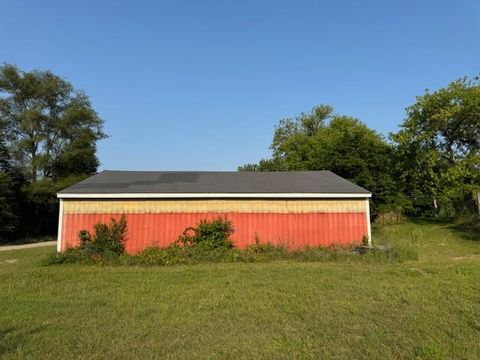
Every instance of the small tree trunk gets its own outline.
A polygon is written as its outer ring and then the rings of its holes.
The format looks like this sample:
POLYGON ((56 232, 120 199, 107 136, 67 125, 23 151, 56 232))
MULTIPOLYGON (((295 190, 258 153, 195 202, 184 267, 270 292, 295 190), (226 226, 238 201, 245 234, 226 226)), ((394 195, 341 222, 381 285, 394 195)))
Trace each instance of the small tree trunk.
POLYGON ((480 216, 480 192, 478 192, 477 195, 477 205, 479 214, 480 216))
POLYGON ((37 158, 37 144, 32 140, 30 151, 31 160, 30 158, 31 164, 31 172, 32 182, 36 182, 37 180, 37 166, 36 162, 37 158))

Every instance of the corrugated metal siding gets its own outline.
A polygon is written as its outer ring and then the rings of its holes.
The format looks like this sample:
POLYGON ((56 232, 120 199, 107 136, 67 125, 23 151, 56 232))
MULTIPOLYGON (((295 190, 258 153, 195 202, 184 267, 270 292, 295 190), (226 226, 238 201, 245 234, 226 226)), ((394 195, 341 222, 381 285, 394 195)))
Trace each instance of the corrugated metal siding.
MULTIPOLYGON (((365 213, 356 212, 292 213, 229 213, 207 212, 203 213, 173 212, 152 213, 126 213, 127 227, 126 249, 128 253, 135 253, 149 246, 167 246, 177 239, 184 229, 190 226, 194 226, 204 219, 214 219, 221 216, 232 221, 235 228, 233 239, 238 247, 243 247, 254 242, 256 233, 262 242, 282 243, 294 248, 300 248, 307 245, 314 246, 344 245, 351 243, 360 243, 363 236, 367 234, 367 225, 365 213)), ((78 245, 78 232, 83 229, 92 230, 95 223, 102 222, 108 223, 112 217, 119 218, 122 213, 65 213, 63 217, 62 236, 62 250, 78 245)))

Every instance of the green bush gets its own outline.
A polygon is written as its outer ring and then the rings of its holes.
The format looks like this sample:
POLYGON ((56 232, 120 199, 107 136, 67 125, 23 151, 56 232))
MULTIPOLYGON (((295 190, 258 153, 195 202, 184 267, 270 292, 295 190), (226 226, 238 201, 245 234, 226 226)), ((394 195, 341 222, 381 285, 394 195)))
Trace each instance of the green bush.
POLYGON ((220 247, 214 248, 209 248, 203 245, 187 247, 181 246, 177 244, 173 244, 169 246, 161 248, 157 247, 150 247, 135 255, 131 256, 128 262, 129 264, 149 266, 159 266, 181 264, 195 264, 203 262, 236 262, 240 257, 240 251, 235 248, 220 247))
POLYGON ((94 236, 85 230, 79 232, 80 243, 78 247, 69 249, 61 253, 54 254, 45 261, 46 264, 75 263, 114 263, 118 261, 119 256, 124 253, 124 243, 126 231, 126 220, 123 215, 119 221, 112 218, 110 224, 98 223, 94 225, 94 236))
POLYGON ((81 264, 92 264, 96 262, 83 251, 78 248, 71 248, 61 253, 53 253, 46 258, 43 262, 44 265, 67 264, 72 264, 76 263, 81 264))
POLYGON ((85 230, 80 231, 79 235, 80 241, 79 249, 83 250, 84 252, 92 257, 118 256, 124 253, 124 240, 126 232, 126 221, 125 216, 122 216, 118 222, 113 217, 109 225, 102 223, 98 223, 94 225, 94 236, 85 230))
POLYGON ((195 264, 205 262, 262 262, 286 260, 305 261, 375 261, 388 262, 408 260, 419 258, 415 247, 411 246, 421 234, 412 234, 411 244, 400 244, 394 248, 390 246, 379 246, 365 250, 365 247, 343 247, 339 246, 325 247, 305 247, 301 249, 290 249, 287 245, 264 242, 256 235, 254 244, 247 246, 243 249, 239 249, 234 246, 231 236, 234 230, 231 221, 219 218, 211 221, 203 220, 195 227, 187 228, 182 234, 177 241, 166 247, 150 247, 134 255, 124 254, 124 238, 126 230, 126 221, 123 216, 119 221, 112 219, 110 225, 99 223, 95 225, 94 236, 85 230, 79 233, 80 243, 78 247, 50 257, 46 260, 46 264, 74 263, 93 264, 106 264, 152 266, 163 266, 179 264, 195 264))
POLYGON ((234 228, 232 222, 228 220, 220 218, 211 221, 205 220, 200 221, 197 227, 190 227, 186 229, 176 242, 186 247, 198 246, 199 245, 209 249, 221 248, 222 247, 230 248, 235 247, 230 237, 234 233, 234 228))
POLYGON ((133 256, 126 258, 127 263, 130 265, 143 265, 147 266, 162 265, 168 265, 169 255, 166 248, 154 247, 150 247, 137 254, 133 256))
POLYGON ((219 218, 211 221, 203 220, 195 227, 190 227, 185 230, 176 242, 166 247, 151 247, 131 257, 128 263, 133 264, 150 266, 155 265, 192 264, 202 262, 222 262, 231 261, 238 256, 238 250, 234 248, 234 244, 230 237, 234 231, 233 224, 228 220, 219 218))

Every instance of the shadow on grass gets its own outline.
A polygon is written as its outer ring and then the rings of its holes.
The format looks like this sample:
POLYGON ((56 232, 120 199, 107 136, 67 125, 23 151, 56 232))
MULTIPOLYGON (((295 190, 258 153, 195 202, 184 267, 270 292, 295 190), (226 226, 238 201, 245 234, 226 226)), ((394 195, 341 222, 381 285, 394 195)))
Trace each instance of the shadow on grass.
POLYGON ((1 356, 11 351, 18 346, 18 343, 21 337, 13 335, 17 330, 18 332, 17 328, 10 326, 12 327, 0 328, 0 356, 1 356), (9 338, 7 343, 7 337, 11 336, 15 338, 12 342, 9 338))
POLYGON ((460 238, 480 242, 480 219, 476 218, 473 219, 468 222, 461 222, 457 223, 452 220, 447 219, 427 218, 409 218, 408 220, 412 223, 419 225, 438 225, 447 227, 456 235, 460 238), (478 220, 478 223, 474 222, 478 220))
POLYGON ((460 237, 466 239, 478 242, 480 242, 480 226, 478 223, 475 227, 475 225, 465 224, 452 224, 450 227, 452 231, 460 237))
POLYGON ((0 357, 8 353, 13 351, 20 346, 20 343, 25 341, 29 337, 27 336, 41 331, 41 327, 38 326, 29 330, 22 331, 18 328, 13 326, 7 327, 0 327, 0 357))
POLYGON ((447 219, 429 218, 408 218, 408 221, 417 225, 441 225, 450 226, 454 223, 452 221, 447 219))

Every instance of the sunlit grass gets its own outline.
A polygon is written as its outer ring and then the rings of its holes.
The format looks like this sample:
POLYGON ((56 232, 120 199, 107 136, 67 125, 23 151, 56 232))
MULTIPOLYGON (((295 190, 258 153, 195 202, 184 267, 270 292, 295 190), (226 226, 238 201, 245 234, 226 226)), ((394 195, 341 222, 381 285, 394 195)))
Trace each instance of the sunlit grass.
POLYGON ((419 260, 391 263, 377 262, 309 262, 281 261, 265 263, 203 264, 165 267, 140 267, 67 265, 41 266, 41 260, 53 249, 43 248, 0 252, 0 358, 11 359, 39 358, 46 359, 80 358, 89 359, 225 358, 230 359, 314 358, 331 359, 398 359, 409 358, 432 359, 477 359, 480 352, 480 241, 473 240, 444 223, 409 222, 376 230, 374 239, 376 243, 401 244, 407 241, 417 249, 419 260))

